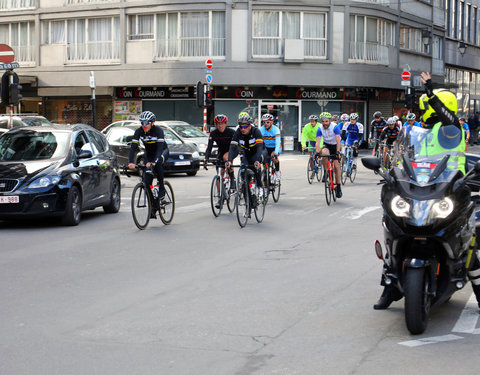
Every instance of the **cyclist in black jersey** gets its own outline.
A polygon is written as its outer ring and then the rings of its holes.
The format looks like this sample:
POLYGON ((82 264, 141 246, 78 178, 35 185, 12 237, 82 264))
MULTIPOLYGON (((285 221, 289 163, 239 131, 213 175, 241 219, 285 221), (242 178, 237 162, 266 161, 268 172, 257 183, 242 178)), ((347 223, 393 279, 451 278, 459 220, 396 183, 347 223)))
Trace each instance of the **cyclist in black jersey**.
POLYGON ((388 150, 394 145, 400 130, 397 125, 396 127, 396 122, 394 118, 390 117, 387 121, 387 126, 383 128, 379 138, 379 142, 385 140, 386 144, 383 151, 383 159, 384 165, 386 162, 388 150))
MULTIPOLYGON (((211 154, 211 151, 214 143, 216 143, 218 147, 217 162, 224 162, 228 161, 228 153, 231 141, 233 136, 235 132, 233 129, 227 127, 228 119, 226 115, 220 114, 214 117, 214 121, 216 129, 211 132, 209 137, 209 141, 207 147, 205 155, 205 165, 206 165, 211 154)), ((236 189, 233 168, 228 169, 228 173, 230 177, 230 189, 236 189)))
MULTIPOLYGON (((227 168, 231 168, 233 159, 239 154, 239 149, 241 148, 249 164, 253 164, 254 168, 257 186, 261 188, 263 187, 261 175, 261 168, 263 160, 264 146, 262 132, 257 128, 252 126, 254 120, 248 115, 238 117, 238 123, 239 127, 234 134, 229 148, 228 157, 227 168)), ((260 193, 261 195, 265 192, 260 188, 260 193)))
MULTIPOLYGON (((131 169, 135 169, 134 159, 136 151, 138 150, 139 142, 142 141, 145 148, 145 153, 146 167, 152 170, 157 177, 159 190, 158 194, 160 202, 164 198, 165 190, 163 182, 164 178, 163 164, 167 159, 169 154, 169 150, 166 143, 163 130, 158 126, 153 126, 156 119, 154 114, 149 111, 145 111, 140 114, 139 119, 142 125, 135 132, 133 136, 130 150, 128 167, 131 169)), ((151 186, 153 181, 153 176, 148 173, 145 177, 148 186, 151 186)), ((156 206, 152 212, 152 217, 155 217, 155 209, 159 209, 156 206)), ((148 194, 153 194, 148 189, 147 190, 148 194)), ((155 200, 151 199, 153 203, 155 200)))
POLYGON ((386 121, 384 117, 382 117, 382 112, 378 111, 374 113, 374 119, 370 124, 369 144, 372 140, 375 144, 372 152, 372 156, 374 155, 377 150, 379 146, 379 144, 378 139, 382 131, 387 125, 386 121))

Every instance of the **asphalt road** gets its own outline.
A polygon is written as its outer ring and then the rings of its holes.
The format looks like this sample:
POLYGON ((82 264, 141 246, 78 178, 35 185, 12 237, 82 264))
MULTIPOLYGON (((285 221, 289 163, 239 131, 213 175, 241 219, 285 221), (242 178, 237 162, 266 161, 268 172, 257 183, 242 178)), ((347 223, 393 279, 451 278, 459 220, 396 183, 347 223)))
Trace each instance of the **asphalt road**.
POLYGON ((245 375, 250 374, 470 374, 476 371, 476 355, 480 348, 479 314, 469 285, 454 295, 450 302, 434 309, 427 330, 423 335, 411 336, 404 325, 403 301, 396 302, 387 311, 374 311, 372 306, 380 295, 381 262, 376 258, 373 245, 382 235, 378 177, 360 166, 355 184, 348 182, 343 189, 344 197, 327 207, 322 186, 318 181, 309 186, 306 179, 307 155, 285 154, 282 158, 282 192, 279 204, 269 203, 263 224, 256 224, 254 217, 243 230, 239 227, 235 215, 223 212, 217 219, 212 214, 209 201, 209 189, 214 170, 200 171, 196 177, 168 176, 175 191, 177 206, 173 223, 167 227, 155 219, 144 232, 136 229, 130 213, 130 195, 136 180, 122 177, 122 208, 119 214, 105 215, 100 209, 85 213, 79 227, 61 227, 54 221, 0 222, 0 375, 30 374, 117 374, 245 375))

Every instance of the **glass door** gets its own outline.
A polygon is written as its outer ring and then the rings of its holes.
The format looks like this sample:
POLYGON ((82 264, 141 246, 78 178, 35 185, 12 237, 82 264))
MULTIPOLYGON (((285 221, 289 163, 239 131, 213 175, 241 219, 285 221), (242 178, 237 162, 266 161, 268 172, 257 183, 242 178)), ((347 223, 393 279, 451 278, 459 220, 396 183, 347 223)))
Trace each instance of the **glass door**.
POLYGON ((260 107, 259 116, 257 120, 260 125, 261 123, 261 118, 265 113, 269 113, 273 115, 275 120, 274 124, 278 126, 281 132, 282 140, 284 144, 286 136, 288 140, 298 140, 298 136, 300 127, 300 110, 301 102, 281 102, 263 101, 261 100, 259 104, 260 107))

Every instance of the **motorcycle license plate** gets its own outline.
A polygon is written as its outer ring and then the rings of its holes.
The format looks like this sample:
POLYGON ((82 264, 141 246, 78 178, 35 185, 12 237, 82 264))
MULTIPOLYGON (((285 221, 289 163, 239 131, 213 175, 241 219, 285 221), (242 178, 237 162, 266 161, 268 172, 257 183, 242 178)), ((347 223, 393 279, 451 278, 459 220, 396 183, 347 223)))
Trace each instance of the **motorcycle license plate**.
POLYGON ((190 161, 178 161, 173 163, 175 164, 173 165, 180 166, 190 165, 190 161))
POLYGON ((0 204, 4 204, 19 203, 19 196, 0 196, 0 204))

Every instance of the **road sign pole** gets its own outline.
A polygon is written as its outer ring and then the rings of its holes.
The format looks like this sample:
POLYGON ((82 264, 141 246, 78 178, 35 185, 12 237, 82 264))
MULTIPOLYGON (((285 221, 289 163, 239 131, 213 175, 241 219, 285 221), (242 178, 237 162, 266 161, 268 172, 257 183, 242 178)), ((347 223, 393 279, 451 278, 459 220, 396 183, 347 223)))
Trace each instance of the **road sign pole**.
MULTIPOLYGON (((207 107, 204 102, 203 119, 203 131, 206 132, 207 132, 207 107)), ((204 90, 204 98, 206 98, 207 91, 208 89, 208 85, 205 85, 203 86, 204 90)), ((204 101, 205 103, 205 100, 204 101)))

